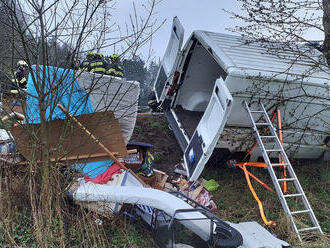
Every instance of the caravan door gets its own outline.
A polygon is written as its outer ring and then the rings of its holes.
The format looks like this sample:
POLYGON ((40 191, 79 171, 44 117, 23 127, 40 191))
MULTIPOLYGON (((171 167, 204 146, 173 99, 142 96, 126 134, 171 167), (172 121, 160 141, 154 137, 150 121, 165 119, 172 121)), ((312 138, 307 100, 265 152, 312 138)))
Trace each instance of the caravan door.
POLYGON ((176 68, 181 50, 182 42, 183 44, 184 31, 183 27, 177 17, 174 17, 172 26, 170 39, 166 50, 161 64, 154 84, 154 91, 158 102, 162 102, 165 98, 165 97, 173 79, 176 68))
POLYGON ((209 103, 184 153, 184 161, 189 180, 192 181, 198 179, 213 151, 218 141, 229 116, 233 102, 233 99, 222 78, 216 79, 216 81, 209 103))

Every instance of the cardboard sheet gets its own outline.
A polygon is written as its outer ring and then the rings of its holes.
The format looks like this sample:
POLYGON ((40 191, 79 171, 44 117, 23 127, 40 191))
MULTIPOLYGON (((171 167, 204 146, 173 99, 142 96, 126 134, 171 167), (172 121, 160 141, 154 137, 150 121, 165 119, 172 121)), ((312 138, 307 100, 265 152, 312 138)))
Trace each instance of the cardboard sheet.
MULTIPOLYGON (((47 122, 46 134, 47 142, 41 145, 41 131, 40 124, 32 124, 28 125, 14 126, 11 130, 19 151, 26 159, 31 160, 35 159, 38 161, 42 160, 41 155, 41 149, 48 149, 50 158, 59 158, 72 160, 76 160, 78 156, 83 156, 85 161, 91 161, 104 160, 104 150, 97 145, 92 139, 71 120, 67 119, 63 120, 61 119, 47 122), (103 154, 103 157, 92 156, 96 154, 103 154)), ((82 114, 76 118, 112 152, 118 154, 119 157, 127 156, 127 152, 121 129, 118 122, 114 117, 112 112, 108 111, 109 112, 100 112, 88 114, 82 114)))

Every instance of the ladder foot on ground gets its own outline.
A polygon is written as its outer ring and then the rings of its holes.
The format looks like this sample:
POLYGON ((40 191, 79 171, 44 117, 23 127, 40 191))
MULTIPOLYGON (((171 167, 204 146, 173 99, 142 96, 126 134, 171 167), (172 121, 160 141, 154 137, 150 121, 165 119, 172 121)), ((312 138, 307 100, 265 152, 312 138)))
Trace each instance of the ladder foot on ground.
POLYGON ((310 231, 318 231, 319 235, 323 233, 307 198, 294 171, 280 140, 263 104, 259 103, 259 110, 250 110, 248 103, 244 100, 244 106, 248 114, 250 120, 252 124, 253 132, 256 138, 266 164, 267 164, 267 168, 272 180, 282 206, 289 220, 294 231, 301 242, 302 240, 300 233, 310 231), (308 227, 298 228, 293 216, 301 215, 303 214, 307 214, 313 226, 308 227), (291 211, 286 198, 300 198, 305 208, 302 209, 291 211), (291 194, 284 194, 281 189, 280 182, 292 182, 296 192, 291 194), (285 178, 278 178, 274 170, 275 167, 282 167, 284 166, 287 168, 289 177, 285 178), (269 155, 276 152, 283 163, 271 163, 269 155), (261 127, 268 128, 271 134, 261 135, 259 128, 261 127), (272 148, 265 148, 265 141, 272 142, 272 148), (257 116, 260 119, 256 120, 257 116))

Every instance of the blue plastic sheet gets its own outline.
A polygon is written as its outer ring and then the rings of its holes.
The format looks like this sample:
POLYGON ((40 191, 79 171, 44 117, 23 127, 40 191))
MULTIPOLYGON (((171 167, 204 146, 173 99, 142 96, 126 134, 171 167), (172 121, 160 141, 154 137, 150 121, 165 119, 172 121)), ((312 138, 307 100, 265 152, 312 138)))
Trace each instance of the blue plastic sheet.
MULTIPOLYGON (((46 112, 46 120, 49 121, 57 119, 65 119, 66 115, 55 105, 59 104, 63 105, 69 112, 71 114, 75 116, 82 114, 92 113, 95 112, 86 92, 80 87, 75 77, 75 70, 46 66, 45 68, 41 65, 32 65, 32 72, 29 74, 27 90, 27 97, 26 104, 27 102, 26 114, 27 116, 26 121, 31 124, 36 124, 40 123, 40 108, 38 96, 42 92, 41 88, 41 84, 44 84, 44 88, 46 112), (36 85, 33 82, 32 76, 34 76, 39 85, 36 85)), ((98 175, 103 173, 113 164, 114 160, 104 160, 106 161, 91 162, 71 166, 79 171, 80 171, 85 175, 94 178, 98 175)))
POLYGON ((97 176, 104 173, 114 162, 113 160, 103 160, 105 161, 88 162, 90 163, 78 164, 72 166, 72 167, 83 174, 84 176, 88 176, 93 179, 97 176))
POLYGON ((27 105, 26 114, 28 123, 40 123, 40 107, 38 97, 40 92, 42 92, 41 85, 44 84, 44 89, 43 91, 46 96, 44 99, 46 108, 46 120, 49 121, 56 119, 65 119, 66 115, 55 105, 60 104, 67 108, 71 114, 76 116, 82 114, 93 113, 94 111, 91 103, 86 93, 79 85, 75 78, 75 74, 73 70, 60 68, 49 66, 45 66, 45 73, 43 72, 44 68, 42 65, 32 65, 32 71, 29 76, 28 80, 27 95, 27 105), (37 79, 38 85, 33 84, 32 75, 37 79))

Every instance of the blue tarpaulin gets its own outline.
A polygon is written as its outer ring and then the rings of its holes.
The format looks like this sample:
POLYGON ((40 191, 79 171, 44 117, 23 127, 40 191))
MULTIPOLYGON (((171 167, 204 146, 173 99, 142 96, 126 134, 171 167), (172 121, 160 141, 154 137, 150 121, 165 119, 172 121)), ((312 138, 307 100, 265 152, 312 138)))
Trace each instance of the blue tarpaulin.
POLYGON ((74 71, 70 69, 66 69, 49 66, 46 66, 45 71, 45 75, 43 75, 43 65, 38 66, 34 65, 32 67, 32 73, 31 72, 28 79, 27 96, 27 100, 26 102, 28 107, 26 111, 27 119, 27 123, 40 123, 40 110, 38 97, 38 93, 42 92, 41 86, 43 81, 45 86, 43 91, 46 96, 45 98, 46 114, 46 120, 48 121, 56 119, 65 119, 66 115, 55 105, 60 104, 67 108, 71 114, 76 116, 82 114, 93 113, 94 111, 90 101, 86 93, 79 85, 75 77, 74 71), (32 79, 32 74, 37 80, 38 84, 36 89, 32 79))
MULTIPOLYGON (((46 108, 46 120, 49 121, 57 119, 65 119, 66 115, 55 105, 59 104, 63 105, 71 114, 77 116, 81 114, 93 113, 94 111, 87 94, 79 85, 75 77, 74 71, 70 69, 66 69, 49 66, 45 67, 45 75, 43 75, 43 71, 44 67, 41 65, 38 66, 34 65, 28 79, 27 98, 26 102, 28 107, 26 108, 27 122, 32 124, 36 124, 40 123, 40 110, 38 97, 40 92, 42 92, 41 88, 41 84, 44 83, 45 104, 46 108), (38 83, 37 88, 33 81, 32 77, 33 75, 38 83)), ((113 164, 113 160, 106 160, 104 161, 92 162, 74 165, 73 167, 84 174, 94 178, 98 175, 103 173, 113 164)))

